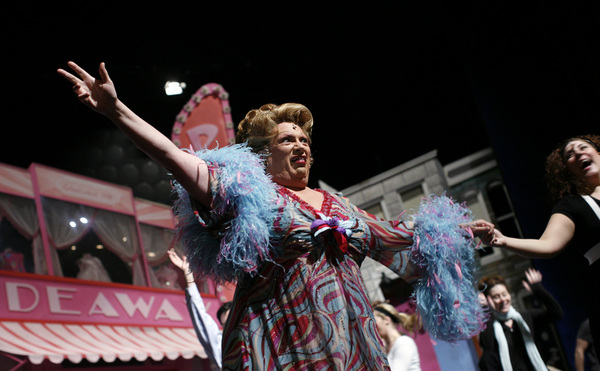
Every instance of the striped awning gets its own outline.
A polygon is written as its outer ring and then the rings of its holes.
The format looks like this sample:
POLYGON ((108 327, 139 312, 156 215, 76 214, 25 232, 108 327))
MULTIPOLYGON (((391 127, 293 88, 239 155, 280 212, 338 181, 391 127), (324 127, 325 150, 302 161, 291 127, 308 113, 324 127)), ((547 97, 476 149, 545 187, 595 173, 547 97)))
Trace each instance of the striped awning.
POLYGON ((95 363, 101 359, 110 363, 118 359, 126 362, 131 360, 144 361, 149 357, 156 361, 166 358, 173 360, 179 357, 189 359, 195 356, 202 358, 208 357, 198 340, 193 328, 186 328, 92 324, 77 324, 46 322, 18 321, 0 321, 0 351, 16 355, 26 356, 32 364, 40 364, 46 359, 53 363, 57 364, 66 359, 74 363, 78 363, 85 359, 90 362, 95 363))

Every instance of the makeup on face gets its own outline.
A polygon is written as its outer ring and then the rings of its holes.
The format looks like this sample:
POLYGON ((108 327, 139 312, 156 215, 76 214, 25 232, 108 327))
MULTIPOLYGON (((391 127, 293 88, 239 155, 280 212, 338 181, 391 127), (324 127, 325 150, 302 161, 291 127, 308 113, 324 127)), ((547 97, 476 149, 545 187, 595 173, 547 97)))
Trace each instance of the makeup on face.
POLYGON ((308 177, 311 154, 309 139, 302 129, 298 125, 291 123, 282 123, 278 125, 278 133, 273 142, 271 149, 271 154, 267 160, 269 172, 277 183, 286 186, 305 186, 308 181, 308 177))

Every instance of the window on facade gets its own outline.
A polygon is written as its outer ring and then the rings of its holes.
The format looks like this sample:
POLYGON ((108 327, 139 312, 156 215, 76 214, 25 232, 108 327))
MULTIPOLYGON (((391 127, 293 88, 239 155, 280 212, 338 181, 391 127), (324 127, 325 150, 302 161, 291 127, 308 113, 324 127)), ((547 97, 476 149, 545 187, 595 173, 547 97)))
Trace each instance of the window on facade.
MULTIPOLYGON (((141 222, 139 224, 142 241, 143 249, 145 253, 145 259, 148 266, 148 274, 152 287, 175 290, 183 290, 185 287, 185 279, 182 270, 172 264, 168 256, 167 251, 175 247, 176 242, 175 233, 173 230, 160 226, 148 224, 141 222)), ((183 256, 180 249, 175 249, 179 256, 183 256)))
MULTIPOLYGON (((472 192, 468 192, 461 201, 464 201, 472 212, 472 219, 482 219, 489 220, 489 215, 486 208, 484 203, 480 202, 480 192, 472 192)), ((491 255, 494 253, 494 249, 492 247, 479 245, 481 248, 477 250, 479 257, 483 257, 491 255)), ((475 239, 479 242, 479 238, 475 239)))
POLYGON ((487 194, 494 216, 494 222, 498 228, 504 234, 509 236, 522 237, 519 225, 507 192, 503 184, 499 181, 496 181, 489 184, 486 189, 487 194))
POLYGON ((404 191, 400 192, 400 195, 404 209, 408 211, 413 210, 417 210, 420 204, 421 200, 424 195, 423 189, 421 185, 417 186, 404 191))
POLYGON ((111 251, 101 242, 93 231, 89 230, 81 239, 69 247, 57 250, 63 277, 69 277, 96 281, 132 284, 132 275, 130 266, 117 255, 111 251))
POLYGON ((53 258, 52 266, 55 275, 60 276, 76 277, 82 279, 110 282, 118 282, 145 286, 146 284, 136 222, 133 216, 54 199, 42 197, 42 206, 48 239, 50 254, 53 258))
POLYGON ((0 270, 5 270, 17 272, 34 272, 32 241, 28 240, 17 231, 5 217, 0 222, 0 270))
POLYGON ((183 290, 186 284, 185 279, 183 273, 180 269, 176 267, 168 260, 158 265, 151 267, 155 280, 152 285, 154 287, 172 290, 183 290))
POLYGON ((36 271, 33 247, 33 242, 35 238, 39 233, 35 203, 33 199, 0 193, 0 270, 35 273, 36 271))
POLYGON ((503 185, 499 182, 493 182, 488 185, 486 189, 488 198, 492 206, 494 213, 497 217, 512 214, 512 208, 509 201, 505 190, 503 185))
POLYGON ((206 293, 206 294, 210 293, 212 294, 209 283, 207 280, 202 280, 204 281, 197 281, 196 283, 200 293, 206 293))

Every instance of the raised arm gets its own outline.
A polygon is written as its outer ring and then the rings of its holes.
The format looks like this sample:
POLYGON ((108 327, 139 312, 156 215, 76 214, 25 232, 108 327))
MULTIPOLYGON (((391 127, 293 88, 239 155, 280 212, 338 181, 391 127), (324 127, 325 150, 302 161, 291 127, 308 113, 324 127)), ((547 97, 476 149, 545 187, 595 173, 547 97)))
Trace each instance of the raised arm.
POLYGON ((553 321, 561 319, 563 316, 563 311, 561 306, 557 301, 542 285, 542 273, 536 270, 531 268, 525 272, 526 276, 526 280, 522 281, 525 289, 535 295, 542 303, 545 308, 538 310, 530 310, 535 319, 536 315, 538 317, 537 322, 545 323, 548 321, 553 321))
POLYGON ((500 231, 494 230, 494 237, 491 241, 490 246, 505 248, 518 254, 526 257, 535 258, 547 258, 555 256, 562 251, 574 236, 575 229, 575 225, 573 221, 563 214, 555 213, 551 217, 543 234, 539 239, 521 239, 504 236, 500 231))
POLYGON ((186 303, 191 320, 199 341, 204 348, 207 354, 217 365, 220 369, 222 366, 222 353, 221 349, 222 336, 222 332, 216 322, 207 312, 203 300, 195 283, 193 274, 189 268, 189 264, 185 257, 181 257, 172 249, 167 251, 169 258, 174 265, 183 271, 187 282, 186 293, 186 303))
POLYGON ((588 347, 589 346, 589 342, 580 338, 576 338, 576 345, 574 354, 575 356, 575 367, 576 371, 585 371, 585 351, 588 347))
POLYGON ((137 147, 162 166, 171 171, 174 177, 191 195, 205 206, 209 206, 211 201, 208 171, 206 164, 194 155, 181 150, 164 135, 138 116, 118 99, 114 84, 109 76, 104 63, 100 64, 99 71, 100 79, 95 78, 73 62, 69 62, 68 66, 75 72, 76 76, 62 69, 58 69, 58 73, 73 84, 73 90, 81 102, 93 110, 102 114, 109 118, 137 147))
POLYGON ((190 269, 187 260, 184 255, 182 259, 173 249, 169 249, 167 253, 172 263, 183 272, 186 282, 186 287, 195 286, 195 281, 193 273, 190 269))

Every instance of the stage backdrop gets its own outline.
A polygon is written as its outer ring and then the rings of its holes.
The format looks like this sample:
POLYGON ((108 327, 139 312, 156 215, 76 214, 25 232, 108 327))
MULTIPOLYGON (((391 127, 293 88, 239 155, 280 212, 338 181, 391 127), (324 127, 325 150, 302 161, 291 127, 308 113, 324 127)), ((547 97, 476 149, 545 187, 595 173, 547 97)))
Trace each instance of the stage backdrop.
POLYGON ((196 151, 202 149, 212 149, 218 147, 222 147, 234 143, 235 138, 228 99, 228 94, 221 85, 214 83, 209 83, 201 87, 191 98, 177 116, 172 130, 172 134, 171 138, 174 143, 181 148, 190 148, 196 151))

